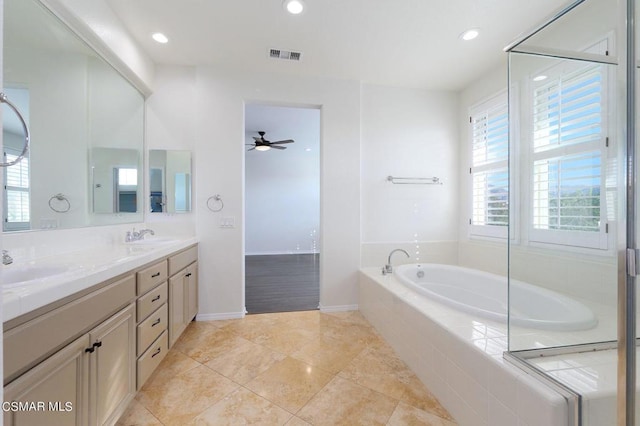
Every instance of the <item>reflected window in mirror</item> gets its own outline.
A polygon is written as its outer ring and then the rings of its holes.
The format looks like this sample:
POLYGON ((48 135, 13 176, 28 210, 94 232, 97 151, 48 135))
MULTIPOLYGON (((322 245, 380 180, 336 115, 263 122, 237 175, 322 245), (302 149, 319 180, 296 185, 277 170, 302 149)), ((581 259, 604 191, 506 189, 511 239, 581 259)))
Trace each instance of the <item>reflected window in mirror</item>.
MULTIPOLYGON (((3 168, 5 185, 4 192, 3 231, 30 230, 30 198, 29 153, 27 152, 23 159, 15 165, 3 168)), ((25 141, 22 125, 17 116, 9 110, 7 105, 3 103, 3 132, 4 162, 14 162, 22 152, 25 141)), ((29 122, 29 90, 20 88, 5 88, 4 91, 7 96, 16 106, 23 116, 28 126, 29 122)))
POLYGON ((191 151, 169 150, 149 150, 149 212, 154 213, 183 213, 191 211, 191 151))

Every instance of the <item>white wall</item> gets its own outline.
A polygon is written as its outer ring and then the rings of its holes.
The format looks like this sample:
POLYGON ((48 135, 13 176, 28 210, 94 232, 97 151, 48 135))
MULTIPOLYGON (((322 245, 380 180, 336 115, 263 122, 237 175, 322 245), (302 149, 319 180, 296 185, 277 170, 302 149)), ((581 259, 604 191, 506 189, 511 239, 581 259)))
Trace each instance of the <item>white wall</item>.
POLYGON ((386 263, 389 252, 396 248, 403 248, 411 253, 411 259, 406 259, 401 255, 394 256, 394 264, 409 262, 428 262, 455 263, 457 259, 458 181, 458 130, 456 123, 458 108, 456 92, 397 88, 368 85, 364 85, 362 91, 362 153, 361 157, 362 167, 361 183, 362 191, 362 266, 381 266, 386 263), (443 185, 393 185, 385 179, 390 175, 401 177, 438 177, 443 185))
POLYGON ((273 141, 293 139, 294 143, 283 145, 286 150, 248 151, 249 146, 245 146, 245 255, 266 254, 314 253, 319 251, 320 201, 320 110, 315 108, 296 108, 258 104, 248 104, 245 109, 245 140, 247 144, 254 143, 252 136, 258 136, 257 130, 266 130, 265 140, 273 141))
POLYGON ((200 318, 218 318, 243 315, 244 307, 244 251, 243 206, 244 109, 245 103, 274 103, 282 105, 321 106, 321 242, 320 299, 322 308, 328 310, 352 308, 357 305, 357 276, 359 267, 360 223, 360 124, 360 86, 358 82, 255 73, 241 73, 205 66, 197 68, 196 91, 197 135, 195 165, 197 171, 196 212, 197 220, 196 233, 200 240, 200 318), (225 207, 220 213, 213 213, 206 208, 206 199, 215 194, 221 194, 225 207), (221 218, 232 218, 235 222, 235 228, 219 228, 221 218))
POLYGON ((150 95, 154 86, 155 72, 155 65, 147 53, 143 51, 129 34, 106 0, 40 0, 50 7, 86 39, 89 43, 94 48, 123 74, 146 95, 150 95))

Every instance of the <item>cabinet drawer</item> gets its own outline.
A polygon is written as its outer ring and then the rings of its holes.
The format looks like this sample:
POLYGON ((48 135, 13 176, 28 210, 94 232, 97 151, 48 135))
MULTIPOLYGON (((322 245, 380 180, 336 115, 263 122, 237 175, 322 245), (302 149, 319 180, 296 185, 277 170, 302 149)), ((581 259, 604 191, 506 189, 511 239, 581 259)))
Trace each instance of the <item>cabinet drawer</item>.
POLYGON ((179 253, 169 258, 169 276, 171 276, 183 269, 190 264, 197 260, 198 254, 197 246, 194 246, 179 253))
POLYGON ((164 358, 168 351, 168 334, 165 330, 160 336, 138 360, 137 363, 137 388, 140 389, 144 383, 164 358))
POLYGON ((137 326, 137 351, 138 355, 142 354, 163 331, 167 329, 168 319, 168 309, 167 304, 165 304, 153 313, 145 320, 137 326))
POLYGON ((141 271, 137 272, 137 294, 141 295, 167 279, 167 261, 163 260, 141 271))
POLYGON ((159 307, 164 304, 167 300, 168 295, 167 290, 167 283, 165 282, 160 285, 139 298, 137 301, 137 321, 139 322, 143 320, 159 307))

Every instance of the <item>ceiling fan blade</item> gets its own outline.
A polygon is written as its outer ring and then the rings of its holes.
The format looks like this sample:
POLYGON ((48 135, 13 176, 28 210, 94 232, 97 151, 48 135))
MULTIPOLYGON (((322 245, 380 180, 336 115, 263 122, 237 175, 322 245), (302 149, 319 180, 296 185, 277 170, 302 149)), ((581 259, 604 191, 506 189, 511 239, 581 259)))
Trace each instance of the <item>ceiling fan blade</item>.
POLYGON ((270 147, 273 149, 283 150, 287 148, 285 147, 275 146, 271 145, 270 147))
POLYGON ((271 142, 272 146, 274 144, 281 144, 294 143, 294 140, 288 139, 290 140, 284 140, 273 142, 271 142))
POLYGON ((261 137, 257 137, 253 136, 253 139, 256 141, 262 141, 262 138, 261 137))
POLYGON ((246 151, 250 151, 255 150, 255 147, 251 148, 246 151))
POLYGON ((247 146, 255 146, 255 143, 250 143, 252 144, 244 144, 247 146))

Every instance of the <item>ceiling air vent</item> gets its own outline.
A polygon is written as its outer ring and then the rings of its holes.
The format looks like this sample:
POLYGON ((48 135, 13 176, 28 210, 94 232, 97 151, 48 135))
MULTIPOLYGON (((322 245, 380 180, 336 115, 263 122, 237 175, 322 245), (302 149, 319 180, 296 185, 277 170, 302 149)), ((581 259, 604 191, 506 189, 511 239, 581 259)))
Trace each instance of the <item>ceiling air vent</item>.
POLYGON ((300 61, 302 54, 301 52, 290 51, 277 49, 269 49, 269 57, 275 59, 279 59, 295 61, 300 61))

